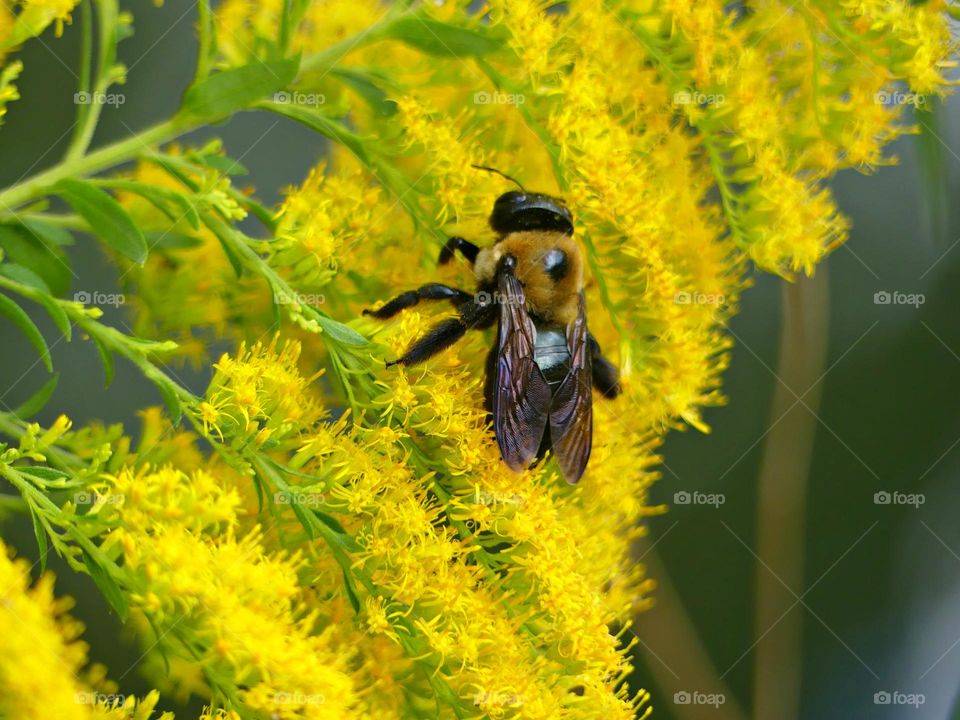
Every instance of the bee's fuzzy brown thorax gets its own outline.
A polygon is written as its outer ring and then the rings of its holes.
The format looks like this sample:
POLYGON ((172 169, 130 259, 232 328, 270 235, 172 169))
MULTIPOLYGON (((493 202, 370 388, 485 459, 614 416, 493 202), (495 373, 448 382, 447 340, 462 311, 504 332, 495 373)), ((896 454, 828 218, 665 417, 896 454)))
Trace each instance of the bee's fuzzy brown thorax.
POLYGON ((480 250, 475 265, 475 273, 481 284, 494 282, 498 261, 507 253, 517 259, 516 276, 523 285, 528 310, 549 321, 565 325, 577 317, 579 293, 582 287, 583 269, 582 255, 576 242, 572 237, 559 232, 526 231, 507 234, 496 245, 480 250), (550 252, 555 250, 561 251, 562 255, 550 252))

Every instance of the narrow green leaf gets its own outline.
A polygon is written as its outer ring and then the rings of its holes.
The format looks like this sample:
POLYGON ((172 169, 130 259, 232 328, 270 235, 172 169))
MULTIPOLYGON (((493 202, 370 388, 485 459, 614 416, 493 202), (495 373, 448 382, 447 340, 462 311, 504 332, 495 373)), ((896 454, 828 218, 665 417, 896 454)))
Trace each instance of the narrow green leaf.
POLYGON ((322 314, 318 314, 317 319, 325 333, 340 344, 353 347, 362 347, 368 345, 369 341, 362 335, 352 328, 346 325, 336 321, 322 314))
POLYGON ((374 81, 374 77, 368 73, 352 69, 335 67, 329 71, 331 75, 338 78, 355 92, 381 117, 389 117, 397 113, 397 105, 395 101, 388 99, 385 91, 374 81))
POLYGON ((0 294, 0 313, 12 321, 24 334, 40 355, 42 361, 49 373, 53 371, 52 362, 47 344, 39 330, 23 309, 15 302, 7 296, 0 294))
POLYGON ((48 552, 48 544, 45 530, 35 510, 30 506, 30 514, 34 532, 38 547, 39 554, 40 568, 41 573, 45 572, 46 568, 48 552))
POLYGON ((75 240, 72 234, 66 229, 35 218, 27 218, 22 221, 22 225, 50 247, 62 247, 74 245, 75 240))
POLYGON ((291 502, 291 507, 311 540, 316 539, 315 521, 308 511, 302 507, 298 502, 291 502))
POLYGON ((59 246, 49 244, 24 225, 11 225, 0 225, 0 247, 11 261, 28 269, 42 280, 49 293, 64 295, 69 289, 72 277, 68 258, 59 246))
POLYGON ((12 411, 13 414, 22 420, 27 420, 41 410, 48 402, 57 385, 60 373, 56 373, 29 398, 12 411))
POLYGON ((344 579, 344 585, 347 595, 349 601, 356 614, 360 614, 360 602, 353 584, 352 579, 347 571, 346 567, 341 566, 344 579))
POLYGON ((217 237, 235 273, 238 278, 243 276, 244 270, 243 264, 229 244, 218 233, 217 237))
POLYGON ((148 244, 151 248, 167 250, 188 249, 198 247, 202 244, 202 240, 194 236, 172 231, 159 231, 155 232, 148 232, 145 234, 148 244))
POLYGON ((264 502, 265 498, 263 481, 258 474, 254 473, 253 478, 252 478, 257 495, 258 503, 258 513, 262 513, 264 506, 264 502))
POLYGON ((66 313, 58 303, 56 299, 45 295, 42 295, 35 298, 44 308, 65 339, 69 341, 72 339, 72 325, 66 313))
POLYGON ((214 154, 196 155, 195 159, 202 164, 215 170, 225 175, 235 176, 240 175, 245 175, 249 173, 248 169, 236 160, 226 156, 214 154))
POLYGON ((450 57, 481 56, 497 51, 504 46, 504 37, 488 29, 477 29, 454 25, 419 14, 400 18, 389 24, 383 36, 403 42, 430 55, 450 57))
POLYGON ((0 263, 0 273, 5 277, 49 295, 51 292, 45 281, 34 272, 28 268, 16 263, 9 262, 0 263))
POLYGON ((119 203, 107 193, 88 182, 72 179, 64 179, 53 185, 53 191, 61 196, 80 215, 87 221, 96 235, 118 252, 137 263, 142 265, 147 258, 148 248, 143 234, 119 203))
POLYGON ((99 354, 105 371, 105 387, 110 386, 114 377, 115 368, 112 353, 101 341, 94 337, 91 337, 99 354))
POLYGON ((121 621, 126 621, 128 610, 126 598, 120 588, 104 567, 100 565, 86 549, 81 548, 84 563, 92 579, 107 601, 117 614, 121 621))
POLYGON ((216 73, 188 89, 183 102, 182 113, 203 118, 221 118, 248 107, 265 97, 281 90, 293 82, 299 71, 299 57, 284 60, 268 61, 255 60, 245 65, 216 73))
POLYGON ((196 211, 188 197, 182 193, 168 188, 164 188, 137 181, 118 179, 111 179, 103 182, 113 189, 124 190, 139 195, 163 213, 174 223, 186 218, 194 229, 199 228, 199 222, 196 211))
POLYGON ((178 426, 182 417, 182 407, 179 398, 170 386, 162 382, 157 382, 157 386, 160 391, 171 418, 173 424, 178 426))
POLYGON ((17 468, 21 474, 28 475, 39 479, 45 482, 56 482, 64 479, 70 477, 68 473, 52 468, 44 466, 26 466, 17 468))
POLYGON ((258 106, 297 121, 350 149, 360 160, 369 165, 370 161, 364 144, 361 138, 337 121, 315 108, 281 103, 268 102, 259 104, 258 106))

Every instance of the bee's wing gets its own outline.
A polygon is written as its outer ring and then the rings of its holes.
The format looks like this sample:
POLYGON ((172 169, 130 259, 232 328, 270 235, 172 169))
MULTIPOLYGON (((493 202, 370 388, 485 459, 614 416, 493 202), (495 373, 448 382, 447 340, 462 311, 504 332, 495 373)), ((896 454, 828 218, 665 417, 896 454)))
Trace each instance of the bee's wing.
POLYGON ((500 308, 495 386, 492 395, 492 410, 495 433, 503 460, 517 473, 527 468, 537 456, 548 418, 551 398, 550 389, 540 369, 533 360, 536 332, 532 321, 526 310, 522 286, 511 270, 504 268, 499 272, 498 283, 500 308))
POLYGON ((568 347, 570 352, 570 368, 565 378, 554 394, 550 414, 550 432, 553 451, 562 472, 568 482, 575 483, 581 478, 591 454, 592 440, 592 371, 584 299, 581 293, 579 301, 578 316, 568 326, 566 330, 568 347))

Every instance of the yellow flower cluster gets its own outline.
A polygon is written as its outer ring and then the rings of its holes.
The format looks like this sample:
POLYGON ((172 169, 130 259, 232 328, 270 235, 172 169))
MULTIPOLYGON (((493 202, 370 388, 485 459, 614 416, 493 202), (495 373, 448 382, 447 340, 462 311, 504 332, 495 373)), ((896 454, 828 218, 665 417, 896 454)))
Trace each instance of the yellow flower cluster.
MULTIPOLYGON (((302 437, 285 476, 302 502, 334 514, 357 546, 351 568, 358 578, 355 591, 363 597, 362 623, 368 632, 389 638, 438 677, 463 704, 494 716, 554 717, 574 709, 580 717, 634 717, 634 709, 646 696, 629 696, 619 681, 630 671, 623 649, 607 629, 628 608, 642 606, 650 586, 619 548, 637 530, 636 520, 647 512, 642 498, 652 475, 634 466, 635 458, 612 451, 626 440, 609 413, 597 418, 604 437, 596 450, 596 478, 584 495, 557 489, 555 476, 545 470, 517 476, 502 464, 487 434, 477 381, 462 372, 457 376, 431 375, 412 387, 402 380, 376 400, 385 420, 409 428, 347 429, 346 423, 322 424, 302 437)), ((418 686, 422 681, 404 671, 390 677, 389 685, 418 686)), ((334 568, 321 556, 314 562, 335 578, 334 568)))
MULTIPOLYGON (((348 41, 347 47, 343 48, 342 54, 348 53, 357 33, 373 25, 386 11, 386 5, 374 0, 320 0, 300 4, 302 14, 292 41, 292 50, 313 52, 333 46, 342 41, 348 41)), ((261 55, 277 37, 277 30, 284 8, 283 0, 227 0, 217 10, 218 48, 231 63, 239 64, 249 59, 251 54, 261 55)))
MULTIPOLYGON (((384 232, 380 208, 381 194, 357 169, 325 175, 325 163, 321 164, 312 170, 302 185, 289 191, 278 212, 278 224, 274 239, 268 245, 268 261, 278 269, 292 285, 307 296, 326 285, 338 269, 340 258, 349 253, 355 244, 366 241, 369 236, 384 232)), ((326 296, 317 296, 314 301, 322 304, 326 296)))
POLYGON ((123 502, 114 504, 118 527, 107 538, 105 548, 115 545, 122 549, 124 570, 130 573, 131 603, 149 622, 148 638, 177 660, 178 680, 237 699, 244 707, 280 718, 314 718, 345 717, 356 701, 353 685, 346 672, 348 655, 332 651, 325 632, 315 632, 316 614, 307 609, 298 574, 303 564, 302 557, 269 550, 262 530, 255 524, 238 529, 247 514, 234 485, 242 479, 227 468, 212 465, 209 472, 195 467, 190 475, 171 467, 122 471, 108 480, 104 490, 123 502), (189 674, 201 667, 207 683, 189 674))
MULTIPOLYGON (((54 597, 52 575, 46 574, 31 585, 31 568, 25 560, 11 560, 6 546, 0 541, 0 717, 22 720, 45 720, 52 718, 67 720, 149 720, 160 697, 155 691, 142 700, 119 694, 115 686, 105 678, 105 670, 100 665, 87 666, 87 645, 78 639, 84 627, 67 614, 73 603, 69 598, 54 597)), ((172 720, 172 714, 163 713, 158 720, 172 720)))
POLYGON ((301 378, 297 366, 301 347, 295 343, 285 344, 278 354, 274 352, 278 341, 276 337, 268 346, 258 342, 248 350, 242 343, 236 358, 224 354, 215 366, 216 372, 209 386, 205 400, 198 407, 205 427, 213 429, 219 437, 252 442, 255 446, 270 449, 291 434, 296 435, 304 427, 309 427, 323 415, 323 410, 308 387, 323 371, 307 379, 301 378))

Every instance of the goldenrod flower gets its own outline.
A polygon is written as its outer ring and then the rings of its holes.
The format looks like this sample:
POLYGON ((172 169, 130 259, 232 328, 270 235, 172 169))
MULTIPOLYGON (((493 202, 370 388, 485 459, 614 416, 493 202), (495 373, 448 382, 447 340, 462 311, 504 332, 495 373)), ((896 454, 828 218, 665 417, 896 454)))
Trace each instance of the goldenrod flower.
MULTIPOLYGON (((25 720, 43 720, 54 717, 68 720, 149 720, 159 697, 155 691, 139 702, 135 697, 118 693, 115 686, 105 679, 105 670, 98 666, 87 667, 87 645, 78 639, 84 627, 68 615, 73 600, 54 597, 52 575, 46 574, 31 585, 29 564, 24 560, 11 560, 6 546, 0 541, 0 716, 25 720)), ((158 720, 173 720, 172 714, 164 713, 158 720)))

